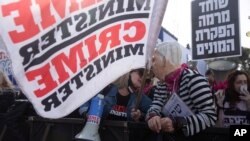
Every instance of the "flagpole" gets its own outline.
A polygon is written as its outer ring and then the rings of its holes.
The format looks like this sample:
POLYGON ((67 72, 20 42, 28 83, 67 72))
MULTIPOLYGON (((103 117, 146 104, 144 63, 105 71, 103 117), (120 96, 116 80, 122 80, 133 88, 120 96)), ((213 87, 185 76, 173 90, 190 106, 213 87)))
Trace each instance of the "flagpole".
POLYGON ((138 109, 141 100, 143 89, 144 88, 147 75, 149 74, 152 63, 151 60, 155 45, 156 45, 159 33, 161 28, 161 24, 164 16, 165 11, 167 6, 168 0, 157 0, 157 4, 156 1, 153 8, 152 17, 150 23, 150 27, 149 31, 150 33, 148 36, 147 46, 146 53, 146 60, 145 69, 143 74, 142 83, 141 87, 137 95, 135 107, 135 109, 138 109))
POLYGON ((148 69, 150 69, 151 65, 151 60, 154 49, 157 42, 158 38, 161 28, 162 21, 164 17, 165 11, 167 7, 168 0, 157 0, 157 3, 154 4, 154 7, 150 24, 150 28, 149 30, 150 34, 148 36, 146 56, 146 62, 148 62, 148 69))
POLYGON ((150 71, 150 70, 147 69, 147 64, 149 63, 147 63, 143 73, 142 79, 142 83, 138 93, 137 94, 135 108, 136 109, 140 108, 139 107, 139 106, 143 92, 143 89, 145 85, 146 81, 146 79, 150 71))

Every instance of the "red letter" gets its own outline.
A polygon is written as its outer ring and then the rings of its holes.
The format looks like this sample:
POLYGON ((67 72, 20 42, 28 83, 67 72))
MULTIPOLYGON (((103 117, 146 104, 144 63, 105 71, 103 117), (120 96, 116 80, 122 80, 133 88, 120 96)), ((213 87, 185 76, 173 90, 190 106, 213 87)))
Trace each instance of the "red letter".
POLYGON ((98 54, 97 52, 95 43, 96 39, 96 35, 94 35, 90 37, 85 40, 85 43, 87 46, 88 47, 89 59, 88 58, 89 62, 90 62, 99 55, 98 54))
POLYGON ((65 66, 66 66, 74 73, 76 73, 77 69, 77 64, 81 64, 80 65, 81 68, 86 65, 86 58, 85 60, 82 47, 82 43, 79 44, 72 48, 71 49, 69 53, 69 57, 68 57, 63 53, 62 53, 55 57, 52 61, 52 63, 55 67, 59 77, 59 82, 61 83, 68 79, 69 77, 69 73, 65 70, 65 66))
POLYGON ((36 76, 37 77, 41 78, 37 81, 39 85, 42 85, 43 89, 38 89, 34 91, 34 92, 37 97, 41 97, 45 95, 55 88, 57 87, 57 85, 56 81, 54 81, 52 77, 50 72, 50 68, 49 64, 46 64, 45 66, 35 70, 30 71, 26 73, 26 76, 29 81, 35 80, 36 76))
MULTIPOLYGON (((50 7, 51 9, 50 3, 51 5, 50 0, 36 0, 37 4, 40 6, 41 16, 41 21, 42 19, 41 23, 44 30, 45 29, 50 26, 54 24, 55 23, 55 19, 53 15, 52 16, 51 11, 50 7)), ((60 1, 59 4, 60 6, 60 1)))
POLYGON ((82 4, 82 8, 86 8, 87 7, 95 4, 95 0, 83 0, 81 6, 82 4))
POLYGON ((53 5, 55 9, 59 15, 62 19, 65 17, 66 5, 66 0, 52 0, 53 5))
POLYGON ((109 47, 111 48, 117 46, 121 44, 121 42, 119 38, 119 34, 121 26, 120 24, 118 25, 116 25, 106 29, 102 32, 101 33, 99 37, 100 43, 101 41, 101 46, 99 51, 99 55, 106 51, 106 48, 109 47), (108 44, 110 41, 110 45, 108 44))
POLYGON ((16 26, 22 25, 21 26, 23 27, 24 31, 20 32, 16 31, 11 31, 10 30, 9 35, 13 43, 18 43, 26 40, 32 37, 37 34, 38 34, 39 30, 39 28, 35 23, 30 8, 31 4, 31 0, 20 0, 17 2, 6 5, 3 5, 2 8, 3 17, 5 17, 11 14, 11 12, 16 11, 18 11, 18 17, 15 17, 14 19, 16 26))
MULTIPOLYGON (((124 36, 124 40, 128 42, 135 42, 141 40, 145 35, 146 29, 145 24, 139 21, 135 21, 130 23, 125 23, 124 28, 124 30, 128 30, 132 28, 133 27, 135 27, 135 32, 136 30, 134 37, 129 36, 128 34, 124 36)), ((131 33, 130 31, 129 33, 131 33)))
POLYGON ((71 13, 75 11, 79 10, 79 4, 75 1, 77 0, 71 0, 70 3, 70 13, 71 13))

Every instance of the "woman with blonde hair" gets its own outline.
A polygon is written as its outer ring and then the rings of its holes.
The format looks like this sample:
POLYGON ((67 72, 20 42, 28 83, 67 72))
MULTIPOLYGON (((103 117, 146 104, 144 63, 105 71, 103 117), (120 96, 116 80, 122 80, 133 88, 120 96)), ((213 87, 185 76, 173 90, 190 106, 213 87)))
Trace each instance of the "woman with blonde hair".
POLYGON ((6 74, 1 70, 0 71, 0 91, 2 92, 3 91, 7 91, 15 89, 14 88, 14 86, 11 82, 6 74))
MULTIPOLYGON (((142 95, 141 101, 140 101, 138 109, 135 109, 137 94, 138 90, 141 86, 143 71, 142 69, 135 69, 123 75, 116 80, 101 92, 104 96, 105 94, 104 101, 105 105, 104 106, 102 118, 105 119, 111 120, 128 121, 144 121, 145 115, 151 104, 151 99, 145 95, 142 95)), ((80 115, 88 110, 89 103, 86 103, 82 106, 79 108, 80 115)))
POLYGON ((10 105, 11 106, 14 102, 14 91, 13 87, 14 88, 11 82, 5 73, 1 70, 0 71, 0 113, 2 113, 6 112, 10 105))
POLYGON ((143 69, 135 69, 117 79, 112 85, 111 89, 109 91, 106 95, 104 100, 105 102, 103 117, 110 120, 125 120, 123 121, 129 120, 140 121, 138 120, 144 121, 144 116, 149 108, 151 103, 151 99, 145 95, 142 95, 142 98, 139 104, 139 105, 138 109, 135 109, 136 101, 138 90, 142 85, 141 82, 142 84, 143 69))

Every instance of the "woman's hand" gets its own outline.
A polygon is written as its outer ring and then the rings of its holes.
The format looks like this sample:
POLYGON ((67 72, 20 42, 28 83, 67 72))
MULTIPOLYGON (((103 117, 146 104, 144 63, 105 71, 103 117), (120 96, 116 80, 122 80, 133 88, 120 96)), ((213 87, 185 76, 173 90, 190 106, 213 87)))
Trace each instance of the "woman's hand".
POLYGON ((162 131, 167 132, 174 132, 174 129, 173 122, 170 118, 166 117, 165 117, 161 119, 161 125, 162 131))
POLYGON ((250 92, 249 94, 248 90, 244 90, 241 92, 241 96, 240 94, 239 98, 247 103, 248 112, 250 109, 250 92))
POLYGON ((223 102, 225 97, 224 90, 218 90, 215 94, 216 98, 217 102, 216 100, 217 104, 216 102, 217 106, 222 107, 223 107, 223 102))
POLYGON ((141 111, 138 109, 133 108, 131 111, 131 118, 136 121, 140 121, 139 120, 141 116, 141 111))
POLYGON ((161 129, 161 117, 159 116, 155 116, 151 118, 150 118, 147 123, 148 123, 148 125, 151 130, 156 132, 159 133, 161 129))

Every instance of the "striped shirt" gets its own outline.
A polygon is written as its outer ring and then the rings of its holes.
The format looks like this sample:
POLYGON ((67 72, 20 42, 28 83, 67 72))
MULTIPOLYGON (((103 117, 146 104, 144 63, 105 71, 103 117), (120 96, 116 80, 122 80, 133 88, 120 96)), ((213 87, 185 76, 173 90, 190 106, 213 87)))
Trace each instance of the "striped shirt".
MULTIPOLYGON (((180 78, 178 95, 183 101, 191 110, 194 114, 194 115, 183 117, 186 119, 187 123, 187 136, 191 136, 205 129, 214 125, 217 119, 216 111, 215 110, 215 106, 212 95, 211 90, 207 81, 204 77, 196 71, 194 71, 190 69, 184 69, 180 78)), ((166 90, 166 84, 158 84, 155 91, 154 96, 154 98, 151 106, 147 113, 146 120, 151 119, 152 115, 156 115, 161 116, 161 112, 162 108, 166 102, 169 94, 171 93, 166 90)))

